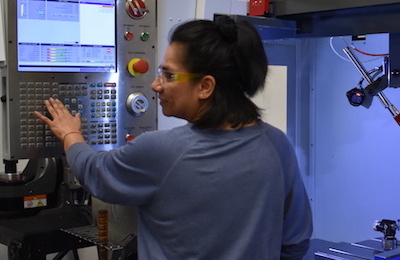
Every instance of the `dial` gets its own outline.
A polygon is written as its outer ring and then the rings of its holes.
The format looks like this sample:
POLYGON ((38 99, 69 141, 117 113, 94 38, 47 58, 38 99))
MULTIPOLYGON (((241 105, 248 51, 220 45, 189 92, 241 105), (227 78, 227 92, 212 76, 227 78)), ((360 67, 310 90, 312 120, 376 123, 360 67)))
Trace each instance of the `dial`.
POLYGON ((137 93, 131 93, 128 97, 126 101, 126 106, 128 111, 133 114, 137 116, 139 116, 143 114, 148 110, 149 106, 149 102, 147 98, 144 94, 140 92, 135 92, 137 93))
POLYGON ((144 0, 126 0, 126 9, 129 16, 134 19, 140 19, 144 17, 149 11, 146 7, 144 0))

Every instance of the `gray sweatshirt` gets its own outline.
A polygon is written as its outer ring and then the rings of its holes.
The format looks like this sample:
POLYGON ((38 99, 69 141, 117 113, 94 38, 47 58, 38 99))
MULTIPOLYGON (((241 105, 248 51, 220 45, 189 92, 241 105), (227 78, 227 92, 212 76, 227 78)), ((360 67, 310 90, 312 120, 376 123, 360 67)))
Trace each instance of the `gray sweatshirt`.
POLYGON ((201 260, 216 260, 301 259, 308 249, 312 228, 311 212, 308 198, 300 175, 296 157, 290 144, 284 133, 272 126, 260 121, 258 124, 238 130, 195 129, 192 124, 165 131, 155 131, 144 133, 120 148, 106 152, 95 152, 87 145, 83 143, 74 144, 66 153, 69 164, 82 186, 94 196, 106 202, 134 206, 138 206, 139 215, 138 232, 138 245, 139 259, 144 260, 201 260))

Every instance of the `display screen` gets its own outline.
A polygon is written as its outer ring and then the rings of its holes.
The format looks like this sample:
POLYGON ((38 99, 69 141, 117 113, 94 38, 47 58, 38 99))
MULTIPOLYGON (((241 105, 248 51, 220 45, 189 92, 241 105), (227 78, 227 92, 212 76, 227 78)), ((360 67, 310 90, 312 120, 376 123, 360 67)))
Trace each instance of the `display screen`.
POLYGON ((115 16, 116 12, 116 0, 18 0, 17 17, 18 71, 37 72, 116 72, 115 16))

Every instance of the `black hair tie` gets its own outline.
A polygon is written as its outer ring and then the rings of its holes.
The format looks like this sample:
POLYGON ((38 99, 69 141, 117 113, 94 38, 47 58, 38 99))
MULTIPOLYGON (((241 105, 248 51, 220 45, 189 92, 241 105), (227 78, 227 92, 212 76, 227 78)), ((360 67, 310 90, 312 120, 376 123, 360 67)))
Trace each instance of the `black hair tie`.
POLYGON ((234 20, 228 16, 224 15, 222 16, 218 16, 215 20, 215 21, 219 28, 224 39, 228 41, 233 43, 237 41, 237 26, 234 20))

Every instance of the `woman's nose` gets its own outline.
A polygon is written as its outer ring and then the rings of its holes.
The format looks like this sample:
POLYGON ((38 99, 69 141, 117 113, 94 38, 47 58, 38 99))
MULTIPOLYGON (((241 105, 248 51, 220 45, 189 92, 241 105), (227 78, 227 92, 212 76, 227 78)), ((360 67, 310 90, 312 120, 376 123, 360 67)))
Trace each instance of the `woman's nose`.
POLYGON ((161 83, 158 77, 156 77, 153 81, 151 85, 151 89, 156 92, 160 92, 162 88, 161 83))

